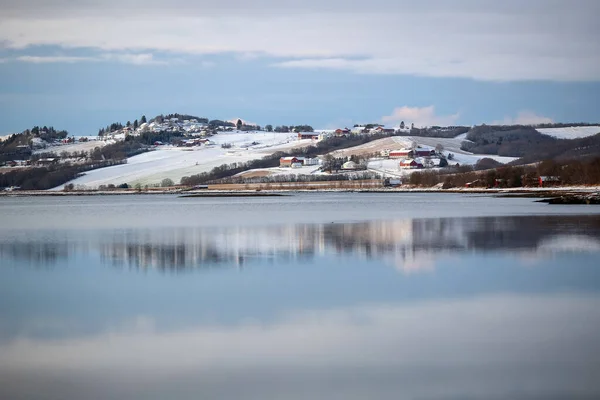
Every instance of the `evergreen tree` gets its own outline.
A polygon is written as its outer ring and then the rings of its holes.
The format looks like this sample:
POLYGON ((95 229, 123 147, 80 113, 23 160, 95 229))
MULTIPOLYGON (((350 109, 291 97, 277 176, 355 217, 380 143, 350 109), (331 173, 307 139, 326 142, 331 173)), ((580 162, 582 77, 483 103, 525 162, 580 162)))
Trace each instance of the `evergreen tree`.
POLYGON ((142 115, 140 122, 142 124, 143 124, 147 122, 146 117, 145 115, 142 115))
POLYGON ((138 124, 138 120, 136 119, 133 124, 133 129, 136 130, 137 130, 139 125, 138 124))

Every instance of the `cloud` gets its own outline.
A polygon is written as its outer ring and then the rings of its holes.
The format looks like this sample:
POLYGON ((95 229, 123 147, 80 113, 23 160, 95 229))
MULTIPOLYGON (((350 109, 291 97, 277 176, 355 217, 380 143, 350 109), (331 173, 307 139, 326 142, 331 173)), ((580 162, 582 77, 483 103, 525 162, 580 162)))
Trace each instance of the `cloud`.
POLYGON ((502 120, 497 120, 492 122, 493 125, 535 125, 545 123, 550 123, 554 122, 552 118, 538 115, 533 112, 529 111, 520 111, 516 117, 506 117, 502 120))
POLYGON ((459 117, 459 113, 447 116, 439 116, 435 114, 435 108, 433 105, 426 107, 410 107, 406 106, 395 108, 391 115, 381 117, 381 123, 388 125, 398 125, 401 121, 410 126, 413 122, 416 127, 433 126, 442 126, 455 125, 459 117))
POLYGON ((69 63, 97 61, 99 59, 92 57, 65 56, 64 56, 20 56, 15 58, 16 61, 39 64, 52 63, 69 63))
POLYGON ((257 55, 275 58, 274 65, 287 68, 323 68, 373 74, 403 74, 442 77, 458 77, 497 81, 527 80, 600 81, 600 27, 594 17, 600 13, 600 1, 580 0, 575 8, 566 0, 520 2, 508 0, 501 3, 458 0, 451 4, 438 0, 392 2, 380 0, 367 2, 334 0, 326 3, 310 0, 303 2, 281 2, 273 0, 258 0, 250 5, 240 0, 206 0, 200 4, 185 0, 165 1, 151 0, 141 9, 135 0, 108 0, 100 5, 92 1, 70 2, 59 0, 22 2, 11 0, 5 2, 0 20, 0 40, 6 48, 26 50, 31 46, 60 46, 64 48, 92 48, 110 52, 166 52, 175 55, 232 53, 244 58, 257 55))
MULTIPOLYGON (((340 309, 296 311, 273 321, 242 321, 231 325, 203 324, 176 329, 161 329, 160 324, 146 317, 134 318, 124 326, 90 335, 48 338, 22 335, 0 343, 0 393, 39 390, 58 398, 81 398, 60 393, 77 384, 90 398, 163 397, 159 391, 170 393, 211 393, 211 398, 341 398, 347 399, 396 398, 399 389, 405 398, 485 398, 492 392, 500 398, 548 398, 551 393, 590 393, 590 398, 597 397, 600 387, 598 380, 589 379, 589 371, 598 371, 599 296, 545 294, 536 296, 504 295, 398 304, 374 304, 340 309), (517 388, 523 388, 523 382, 540 382, 536 385, 526 385, 528 396, 520 396, 517 388), (340 384, 356 386, 340 397, 340 384), (120 395, 107 396, 107 391, 119 387, 120 395), (280 396, 272 394, 282 386, 288 391, 280 396), (48 386, 49 380, 66 384, 48 386), (191 378, 188 382, 179 380, 186 376, 191 378)), ((50 327, 64 325, 64 320, 45 321, 50 327)))
POLYGON ((27 56, 27 55, 14 58, 15 61, 38 64, 55 63, 67 63, 90 62, 102 62, 113 61, 126 64, 143 65, 165 65, 173 62, 172 61, 156 60, 152 53, 140 53, 136 54, 120 53, 105 53, 97 56, 27 56))

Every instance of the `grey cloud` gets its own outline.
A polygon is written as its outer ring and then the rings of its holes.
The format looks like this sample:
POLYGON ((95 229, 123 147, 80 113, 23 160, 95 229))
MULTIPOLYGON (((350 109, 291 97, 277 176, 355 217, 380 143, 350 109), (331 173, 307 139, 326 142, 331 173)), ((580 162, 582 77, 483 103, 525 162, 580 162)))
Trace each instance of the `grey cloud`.
POLYGON ((600 13, 600 2, 587 0, 569 2, 560 0, 517 2, 513 0, 499 2, 466 0, 450 2, 433 0, 419 2, 374 0, 369 2, 333 0, 324 4, 317 0, 299 1, 258 0, 250 3, 241 0, 207 1, 174 0, 170 2, 151 0, 141 5, 131 0, 98 2, 82 1, 75 3, 60 0, 19 2, 12 0, 3 2, 0 20, 0 39, 8 48, 23 49, 35 45, 52 45, 67 48, 99 48, 105 51, 151 52, 160 51, 178 54, 206 54, 211 53, 260 54, 281 58, 282 66, 297 68, 316 67, 344 69, 361 73, 377 73, 464 77, 488 80, 546 79, 551 80, 600 80, 600 26, 595 19, 600 13))

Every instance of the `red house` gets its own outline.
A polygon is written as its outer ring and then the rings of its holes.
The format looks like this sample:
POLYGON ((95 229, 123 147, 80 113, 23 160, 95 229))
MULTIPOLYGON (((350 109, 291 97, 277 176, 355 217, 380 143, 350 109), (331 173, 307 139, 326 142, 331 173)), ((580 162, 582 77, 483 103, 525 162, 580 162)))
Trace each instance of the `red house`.
POLYGON ((299 132, 298 135, 298 140, 307 139, 318 140, 319 136, 319 134, 318 133, 310 132, 299 132))
POLYGON ((404 160, 400 162, 400 167, 404 169, 421 169, 423 168, 423 164, 418 162, 413 159, 407 159, 409 160, 404 160))
POLYGON ((280 167, 290 167, 294 164, 304 164, 304 158, 298 157, 281 157, 280 160, 280 167))

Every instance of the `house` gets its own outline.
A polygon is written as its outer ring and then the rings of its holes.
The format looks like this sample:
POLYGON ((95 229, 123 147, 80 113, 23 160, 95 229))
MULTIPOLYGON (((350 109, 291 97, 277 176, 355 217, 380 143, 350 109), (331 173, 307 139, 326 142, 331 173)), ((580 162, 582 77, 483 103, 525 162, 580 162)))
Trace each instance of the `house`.
POLYGON ((44 166, 52 165, 53 164, 57 162, 57 159, 55 158, 42 158, 37 161, 37 165, 44 166))
POLYGON ((415 156, 415 152, 411 149, 409 149, 403 148, 405 149, 389 151, 388 155, 390 159, 403 158, 412 158, 415 156))
POLYGON ((336 137, 337 136, 339 137, 342 136, 348 136, 346 135, 350 134, 350 130, 347 128, 343 128, 345 129, 336 129, 334 133, 336 137))
POLYGON ((299 164, 304 165, 304 158, 302 157, 281 157, 280 160, 280 167, 292 167, 293 164, 299 164))
POLYGON ((365 133, 367 129, 363 126, 352 127, 351 132, 353 134, 361 134, 365 133))
POLYGON ((375 133, 391 134, 395 133, 395 130, 392 128, 385 128, 381 126, 377 126, 373 131, 375 133))
POLYGON ((538 182, 539 183, 539 187, 543 187, 554 186, 560 185, 560 177, 556 176, 540 176, 538 182))
POLYGON ((342 165, 342 169, 345 170, 356 170, 358 166, 354 161, 347 161, 342 165))
POLYGON ((466 183, 465 186, 467 188, 482 186, 483 186, 483 181, 482 181, 479 179, 476 180, 471 182, 466 183))
POLYGON ((315 140, 319 140, 320 136, 320 134, 319 133, 311 132, 299 132, 297 138, 298 136, 298 140, 308 139, 315 140))
POLYGON ((398 150, 390 151, 389 158, 405 158, 426 157, 430 157, 436 155, 435 149, 419 146, 413 149, 405 148, 398 150))
POLYGON ((403 169, 421 169, 423 168, 423 164, 413 159, 405 159, 400 162, 399 166, 403 169))

